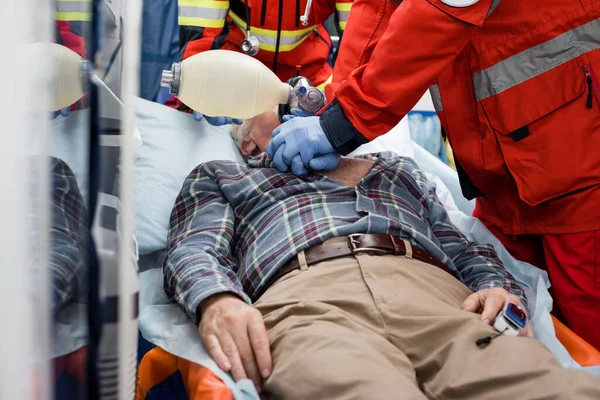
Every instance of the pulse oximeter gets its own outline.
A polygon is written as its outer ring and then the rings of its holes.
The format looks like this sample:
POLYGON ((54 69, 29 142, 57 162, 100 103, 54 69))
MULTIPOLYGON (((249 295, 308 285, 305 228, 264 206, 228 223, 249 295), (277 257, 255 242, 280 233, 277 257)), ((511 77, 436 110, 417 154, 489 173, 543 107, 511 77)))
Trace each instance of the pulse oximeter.
POLYGON ((508 303, 502 311, 498 315, 496 318, 493 327, 499 332, 504 335, 511 336, 517 336, 521 330, 525 329, 527 322, 527 315, 519 306, 513 303, 508 303))

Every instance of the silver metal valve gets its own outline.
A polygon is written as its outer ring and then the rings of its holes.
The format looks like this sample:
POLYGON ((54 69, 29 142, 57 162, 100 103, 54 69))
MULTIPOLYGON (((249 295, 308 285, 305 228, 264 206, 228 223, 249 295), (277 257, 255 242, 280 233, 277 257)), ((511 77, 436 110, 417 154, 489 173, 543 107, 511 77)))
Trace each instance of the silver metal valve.
POLYGON ((180 86, 181 70, 181 63, 176 62, 171 65, 171 70, 163 70, 161 77, 161 87, 165 87, 169 88, 169 94, 177 96, 179 91, 180 86))

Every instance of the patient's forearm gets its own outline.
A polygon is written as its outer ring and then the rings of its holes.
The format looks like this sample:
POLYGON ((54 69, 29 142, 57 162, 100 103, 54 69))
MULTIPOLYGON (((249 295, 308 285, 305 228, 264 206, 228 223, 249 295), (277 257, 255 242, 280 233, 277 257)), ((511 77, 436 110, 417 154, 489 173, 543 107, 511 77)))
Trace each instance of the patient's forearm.
POLYGON ((83 198, 78 188, 76 177, 68 165, 61 160, 51 157, 51 174, 52 179, 51 194, 51 221, 49 241, 49 260, 53 290, 53 311, 57 312, 69 302, 75 298, 80 287, 85 278, 85 242, 87 219, 87 213, 83 198))
POLYGON ((235 229, 235 221, 233 209, 221 191, 216 179, 212 173, 204 172, 202 165, 190 173, 184 184, 173 208, 179 212, 174 212, 171 217, 167 251, 163 266, 165 290, 168 296, 182 307, 190 317, 197 320, 197 308, 202 301, 213 295, 224 292, 232 292, 249 302, 244 293, 236 271, 235 262, 233 258, 231 245, 235 229))

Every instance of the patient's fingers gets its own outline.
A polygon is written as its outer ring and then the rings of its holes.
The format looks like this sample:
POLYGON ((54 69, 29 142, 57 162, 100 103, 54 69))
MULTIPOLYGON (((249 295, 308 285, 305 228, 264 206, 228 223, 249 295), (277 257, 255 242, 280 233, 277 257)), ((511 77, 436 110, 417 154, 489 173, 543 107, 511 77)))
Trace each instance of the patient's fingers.
POLYGON ((481 306, 481 302, 478 293, 473 293, 465 299, 463 303, 461 309, 470 312, 477 312, 480 310, 481 306))
POLYGON ((258 391, 260 392, 262 387, 262 381, 255 358, 248 333, 247 326, 242 329, 231 332, 233 339, 236 344, 241 362, 245 375, 253 381, 258 391))
POLYGON ((485 299, 483 310, 480 319, 481 321, 489 325, 491 325, 499 313, 503 309, 505 302, 505 297, 500 294, 495 295, 491 295, 485 299))
POLYGON ((230 334, 226 331, 221 331, 219 335, 219 341, 223 350, 223 351, 230 361, 231 363, 231 372, 233 377, 236 382, 242 379, 246 379, 247 375, 243 364, 241 360, 240 354, 238 349, 236 343, 230 334))
POLYGON ((248 333, 255 357, 262 377, 266 379, 271 373, 272 365, 272 361, 267 331, 261 314, 258 311, 257 314, 250 319, 248 323, 248 333))
POLYGON ((216 335, 210 334, 203 337, 203 343, 209 354, 220 368, 225 371, 231 371, 231 364, 228 358, 224 353, 222 349, 219 341, 216 335))
POLYGON ((521 330, 517 336, 533 338, 533 333, 531 327, 531 326, 528 322, 526 326, 523 330, 521 330))
MULTIPOLYGON (((258 318, 262 323, 262 314, 247 304, 234 295, 226 293, 209 297, 198 306, 198 312, 201 317, 199 328, 199 332, 208 352, 220 368, 226 371, 230 371, 236 381, 251 377, 259 393, 262 389, 262 378, 254 355, 253 344, 257 341, 257 348, 262 349, 260 340, 253 339, 252 343, 249 334, 249 324, 256 324, 258 318)), ((261 352, 261 357, 265 356, 261 352)))

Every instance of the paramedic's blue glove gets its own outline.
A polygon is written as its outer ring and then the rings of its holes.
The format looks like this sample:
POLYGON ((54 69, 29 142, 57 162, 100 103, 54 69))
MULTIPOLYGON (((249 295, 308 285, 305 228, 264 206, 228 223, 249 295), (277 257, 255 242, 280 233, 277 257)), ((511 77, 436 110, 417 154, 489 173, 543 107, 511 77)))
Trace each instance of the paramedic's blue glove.
POLYGON ((282 116, 282 121, 286 122, 296 117, 308 117, 316 115, 313 113, 307 112, 299 108, 293 108, 290 110, 290 114, 289 114, 282 116))
POLYGON ((58 117, 58 115, 62 115, 65 118, 69 116, 70 112, 70 106, 68 107, 66 107, 58 111, 53 112, 51 115, 51 119, 54 119, 58 117))
POLYGON ((210 125, 214 126, 218 126, 227 125, 233 123, 238 124, 236 125, 241 125, 243 121, 239 119, 232 118, 226 117, 210 117, 198 112, 193 111, 193 116, 196 121, 201 121, 203 117, 210 125))
POLYGON ((273 132, 273 137, 268 146, 267 151, 269 156, 280 171, 285 172, 289 170, 296 175, 305 175, 309 168, 313 170, 333 170, 338 166, 341 157, 332 147, 320 125, 319 117, 296 118, 292 119, 276 128, 273 132))

